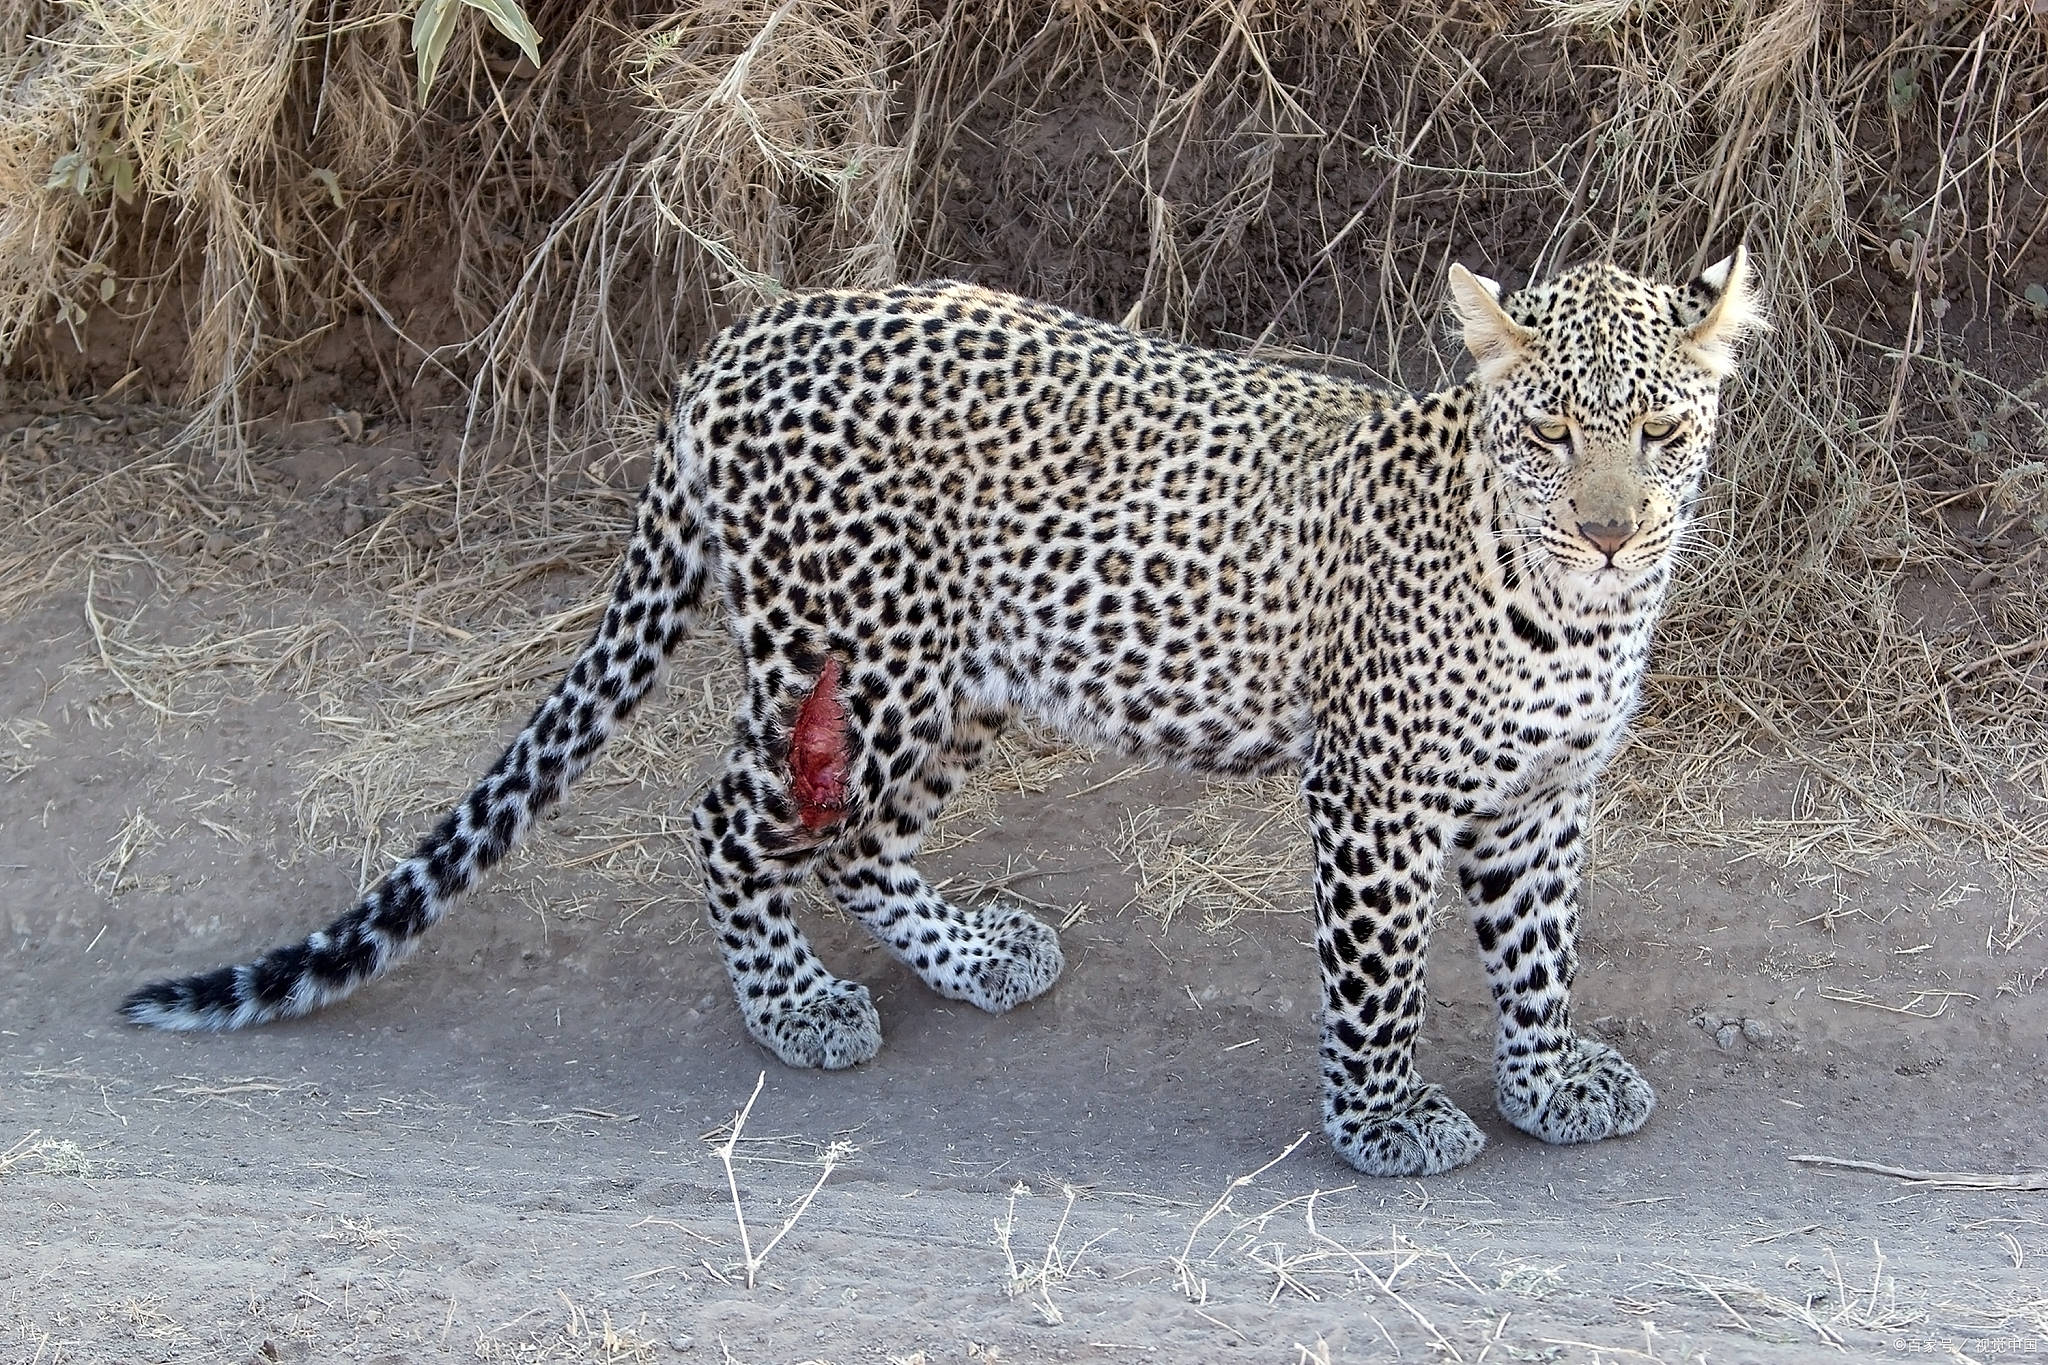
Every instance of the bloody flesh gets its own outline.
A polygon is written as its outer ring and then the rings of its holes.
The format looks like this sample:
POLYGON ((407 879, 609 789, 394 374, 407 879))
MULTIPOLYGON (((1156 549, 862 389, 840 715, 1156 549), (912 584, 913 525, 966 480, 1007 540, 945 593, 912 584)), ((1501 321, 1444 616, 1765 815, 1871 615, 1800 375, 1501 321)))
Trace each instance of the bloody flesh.
POLYGON ((811 693, 798 710, 789 747, 791 790, 797 802, 800 821, 805 829, 818 830, 838 821, 847 807, 847 737, 845 708, 838 695, 842 667, 835 657, 825 663, 811 693))

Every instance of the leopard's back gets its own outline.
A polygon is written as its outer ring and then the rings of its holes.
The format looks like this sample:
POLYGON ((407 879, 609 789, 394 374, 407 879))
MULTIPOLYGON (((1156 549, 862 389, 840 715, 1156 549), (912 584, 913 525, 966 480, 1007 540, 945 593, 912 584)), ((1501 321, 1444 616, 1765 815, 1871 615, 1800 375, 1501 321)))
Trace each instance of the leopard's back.
POLYGON ((693 442, 677 458, 705 460, 732 583, 786 582, 786 596, 761 604, 755 586, 732 597, 737 632, 750 636, 758 615, 789 612, 859 659, 927 660, 964 704, 1032 711, 1068 733, 1208 771, 1259 771, 1297 758, 1308 721, 1302 667, 1310 636, 1308 601, 1329 471, 1390 396, 1343 380, 1166 341, 969 285, 945 283, 887 291, 819 294, 774 307, 735 327, 705 354, 678 405, 678 431, 693 442))

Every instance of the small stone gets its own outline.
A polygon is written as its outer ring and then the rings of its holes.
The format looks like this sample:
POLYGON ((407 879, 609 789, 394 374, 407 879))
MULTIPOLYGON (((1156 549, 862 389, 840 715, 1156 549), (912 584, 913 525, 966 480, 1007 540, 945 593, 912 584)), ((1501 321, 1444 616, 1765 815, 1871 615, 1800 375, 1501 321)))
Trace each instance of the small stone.
POLYGON ((360 507, 348 507, 341 518, 341 533, 344 538, 350 538, 362 532, 368 523, 365 512, 360 507))
POLYGON ((670 1338, 668 1345, 671 1350, 681 1353, 689 1351, 693 1345, 693 1338, 686 1334, 679 1334, 670 1338))
POLYGON ((1728 1022, 1721 1025, 1714 1034, 1715 1044, 1722 1050, 1730 1050, 1734 1048, 1742 1035, 1741 1027, 1736 1022, 1728 1022))
POLYGON ((1768 1020, 1754 1018, 1745 1018, 1741 1023, 1741 1032, 1744 1038, 1754 1044, 1768 1043, 1775 1038, 1775 1030, 1768 1020))

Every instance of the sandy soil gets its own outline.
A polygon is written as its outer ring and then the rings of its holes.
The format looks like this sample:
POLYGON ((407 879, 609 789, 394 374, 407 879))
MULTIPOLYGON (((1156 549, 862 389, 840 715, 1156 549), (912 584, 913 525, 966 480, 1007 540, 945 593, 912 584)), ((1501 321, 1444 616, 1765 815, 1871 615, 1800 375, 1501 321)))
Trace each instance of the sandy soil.
MULTIPOLYGON (((684 827, 697 748, 627 751, 393 977, 313 1019, 239 1035, 176 1038, 122 1027, 113 1006, 139 980, 243 957, 322 922, 494 752, 542 683, 491 688, 418 718, 421 675, 462 691, 462 659, 535 631, 590 596, 611 547, 502 563, 486 537, 397 571, 370 546, 408 496, 447 473, 430 448, 291 446, 260 459, 255 497, 152 470, 122 434, 72 449, 88 423, 21 415, 0 451, 14 487, 55 478, 91 526, 66 540, 19 516, 0 531, 0 559, 28 592, 0 623, 0 1361, 1010 1361, 2019 1360, 2048 1358, 2048 1195, 1928 1185, 1795 1161, 1803 1154, 2004 1175, 2046 1166, 2041 888, 1940 842, 1845 867, 1825 839, 1796 858, 1791 837, 1674 845, 1614 810, 1593 892, 1580 1013, 1643 1066, 1663 1104, 1637 1138, 1555 1150, 1508 1130, 1489 1105, 1489 1005, 1463 929, 1447 911, 1436 938, 1425 1064, 1494 1139, 1476 1165, 1423 1183, 1363 1181, 1324 1148, 1315 1116, 1313 964, 1292 837, 1255 798, 1113 761, 1031 755, 1031 780, 993 780, 933 864, 939 874, 1029 898, 1063 925, 1068 974, 1049 997, 1000 1020, 931 997, 834 917, 817 921, 827 959, 875 988, 889 1041, 875 1062, 837 1075, 788 1071, 745 1038, 701 926, 684 827), (1244 803, 1230 859, 1270 845, 1272 881, 1239 910, 1170 895, 1158 869, 1212 859, 1218 801, 1244 803), (457 611, 421 585, 474 564, 479 594, 457 611), (451 735, 378 750, 401 717, 451 735), (718 1149, 764 1073, 727 1179, 718 1149), (403 679, 383 662, 394 638, 419 654, 403 679)), ((1743 815, 1797 833, 1803 787, 1732 767, 1714 775, 1743 815)), ((655 714, 712 705, 717 678, 681 666, 655 714)), ((569 653, 581 624, 541 635, 545 664, 569 653)))

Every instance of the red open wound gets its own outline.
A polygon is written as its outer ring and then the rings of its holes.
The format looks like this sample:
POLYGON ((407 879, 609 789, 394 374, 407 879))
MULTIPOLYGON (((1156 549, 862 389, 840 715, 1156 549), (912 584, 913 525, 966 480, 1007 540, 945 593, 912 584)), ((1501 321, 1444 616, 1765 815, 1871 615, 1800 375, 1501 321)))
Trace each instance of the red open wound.
POLYGON ((846 711, 838 692, 843 670, 837 658, 828 657, 812 690, 797 712, 789 747, 790 789, 797 802, 799 819, 806 830, 819 830, 840 821, 849 803, 846 711))

